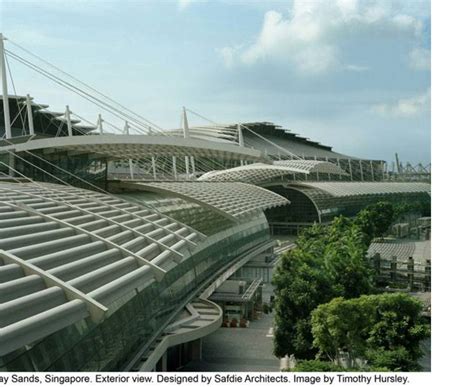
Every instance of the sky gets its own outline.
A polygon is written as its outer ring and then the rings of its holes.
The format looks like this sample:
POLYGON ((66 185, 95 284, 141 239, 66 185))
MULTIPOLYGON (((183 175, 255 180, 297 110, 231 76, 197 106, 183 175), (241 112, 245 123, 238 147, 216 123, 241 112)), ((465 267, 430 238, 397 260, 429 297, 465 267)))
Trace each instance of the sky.
MULTIPOLYGON (((359 157, 392 161, 396 151, 404 162, 428 164, 431 157, 431 19, 430 2, 426 0, 261 0, 182 0, 178 1, 126 0, 36 0, 0 0, 0 31, 9 39, 94 87, 164 128, 179 128, 182 105, 218 123, 270 121, 324 144, 332 146, 335 151, 359 157)), ((37 103, 49 103, 51 110, 62 111, 67 103, 74 112, 95 122, 100 109, 12 60, 10 66, 17 94, 31 94, 37 103)), ((202 119, 189 115, 190 125, 203 124, 202 119)), ((24 55, 7 41, 6 49, 24 55)))

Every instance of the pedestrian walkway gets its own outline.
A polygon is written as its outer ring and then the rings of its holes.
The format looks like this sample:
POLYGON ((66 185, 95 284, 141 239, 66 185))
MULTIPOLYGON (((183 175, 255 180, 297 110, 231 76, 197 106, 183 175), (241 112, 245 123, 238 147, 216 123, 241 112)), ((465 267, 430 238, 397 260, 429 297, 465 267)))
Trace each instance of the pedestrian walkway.
POLYGON ((250 322, 249 328, 221 328, 212 334, 203 339, 203 345, 202 360, 189 363, 182 371, 203 371, 222 372, 243 371, 254 372, 279 371, 280 360, 273 355, 273 314, 267 315, 263 314, 261 319, 250 322))

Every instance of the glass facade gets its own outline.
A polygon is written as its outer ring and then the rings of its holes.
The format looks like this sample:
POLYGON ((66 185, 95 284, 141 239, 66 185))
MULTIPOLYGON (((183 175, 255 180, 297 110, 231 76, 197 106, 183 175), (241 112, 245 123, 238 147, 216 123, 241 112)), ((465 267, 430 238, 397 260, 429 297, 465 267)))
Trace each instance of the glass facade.
POLYGON ((92 154, 84 154, 72 155, 67 152, 61 152, 47 153, 40 151, 33 152, 37 157, 31 154, 21 153, 14 160, 15 168, 18 172, 35 181, 54 183, 58 184, 62 181, 77 187, 93 190, 95 186, 105 190, 107 187, 107 164, 106 159, 92 154))
POLYGON ((273 233, 278 234, 293 234, 299 230, 302 226, 310 225, 315 222, 327 223, 339 215, 350 216, 354 216, 361 210, 367 206, 382 201, 387 201, 395 204, 403 202, 417 201, 420 202, 430 202, 430 198, 428 194, 424 192, 414 192, 385 194, 358 195, 337 197, 328 194, 321 190, 303 187, 291 188, 280 186, 271 186, 266 188, 285 197, 290 200, 291 204, 280 208, 270 209, 265 212, 273 233))
POLYGON ((265 216, 261 213, 244 223, 240 224, 207 238, 190 257, 168 272, 161 282, 153 282, 140 291, 132 298, 97 326, 87 319, 63 329, 39 341, 29 348, 16 351, 0 359, 0 371, 117 371, 122 369, 151 338, 158 336, 179 311, 207 285, 230 265, 258 246, 266 243, 271 239, 265 216))
POLYGON ((289 200, 291 204, 277 208, 273 208, 265 211, 271 230, 274 235, 287 235, 296 234, 300 228, 303 228, 309 226, 318 221, 318 212, 314 204, 307 195, 297 190, 286 188, 282 186, 265 187, 274 192, 283 196, 289 200))
POLYGON ((134 191, 129 193, 116 195, 154 209, 161 213, 166 215, 195 229, 206 235, 212 235, 235 225, 235 222, 223 216, 218 212, 194 202, 191 202, 181 198, 162 195, 155 193, 134 191))

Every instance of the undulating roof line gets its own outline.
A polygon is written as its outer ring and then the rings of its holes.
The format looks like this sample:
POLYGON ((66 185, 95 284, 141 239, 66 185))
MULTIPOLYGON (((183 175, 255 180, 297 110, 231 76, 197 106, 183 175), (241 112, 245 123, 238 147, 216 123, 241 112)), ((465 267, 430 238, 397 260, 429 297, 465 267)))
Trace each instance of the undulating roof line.
POLYGON ((181 197, 187 200, 193 201, 210 208, 233 220, 237 220, 255 211, 261 211, 270 208, 289 204, 289 201, 283 197, 270 191, 254 185, 235 182, 210 182, 200 181, 198 182, 120 182, 119 186, 138 190, 154 192, 181 197))

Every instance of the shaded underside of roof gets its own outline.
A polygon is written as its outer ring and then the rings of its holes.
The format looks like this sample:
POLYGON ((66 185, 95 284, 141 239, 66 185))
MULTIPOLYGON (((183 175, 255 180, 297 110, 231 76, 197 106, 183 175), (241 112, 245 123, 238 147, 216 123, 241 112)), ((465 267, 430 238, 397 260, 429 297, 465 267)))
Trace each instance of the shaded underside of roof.
POLYGON ((146 191, 164 194, 169 194, 189 200, 214 209, 226 217, 237 220, 246 216, 256 211, 262 211, 269 208, 285 205, 290 202, 281 196, 270 191, 253 185, 235 182, 200 182, 122 182, 118 185, 127 189, 134 189, 138 191, 146 191))
POLYGON ((274 158, 291 158, 291 154, 285 151, 285 150, 304 158, 353 159, 358 159, 357 157, 349 156, 333 151, 331 147, 319 143, 300 136, 286 129, 284 129, 271 123, 246 123, 245 125, 258 134, 257 135, 243 128, 244 145, 248 147, 260 150, 266 155, 270 155, 274 158), (259 135, 263 136, 266 140, 262 139, 259 135))
MULTIPOLYGON (((304 158, 335 159, 358 159, 357 157, 349 156, 339 153, 333 151, 331 147, 309 139, 282 127, 269 122, 253 122, 240 124, 243 136, 243 144, 247 147, 259 150, 264 154, 276 158, 280 158, 284 159, 291 158, 293 154, 304 158)), ((191 137, 204 139, 215 141, 238 142, 238 135, 237 124, 231 124, 229 125, 213 125, 194 127, 189 127, 189 133, 191 137)), ((168 132, 178 136, 182 136, 182 129, 177 129, 168 132)))
POLYGON ((231 144, 224 144, 194 139, 186 139, 174 136, 156 135, 88 135, 80 136, 60 137, 34 140, 27 142, 4 147, 0 149, 18 152, 45 149, 53 151, 67 151, 75 153, 91 153, 105 156, 111 159, 148 159, 153 156, 190 156, 214 158, 224 160, 235 160, 262 161, 261 152, 231 144))
MULTIPOLYGON (((53 137, 60 136, 67 136, 68 134, 65 112, 55 112, 47 110, 48 105, 31 102, 31 107, 33 118, 33 124, 36 134, 42 136, 49 136, 53 137)), ((9 95, 9 106, 11 122, 12 136, 25 136, 29 134, 28 118, 27 113, 27 100, 26 96, 17 96, 9 95)), ((80 120, 76 119, 71 119, 72 128, 73 134, 86 134, 96 129, 96 127, 82 124, 80 120)), ((4 133, 3 122, 3 101, 0 105, 0 136, 4 133)), ((4 99, 0 94, 0 100, 4 99)))
MULTIPOLYGON (((272 136, 289 140, 294 143, 297 143, 309 145, 322 149, 330 151, 333 150, 331 146, 324 145, 316 141, 310 139, 292 131, 284 128, 271 122, 251 122, 242 124, 244 132, 244 139, 246 134, 252 134, 244 128, 248 128, 257 133, 265 137, 268 136, 272 136)), ((234 124, 233 127, 237 127, 234 124)))

